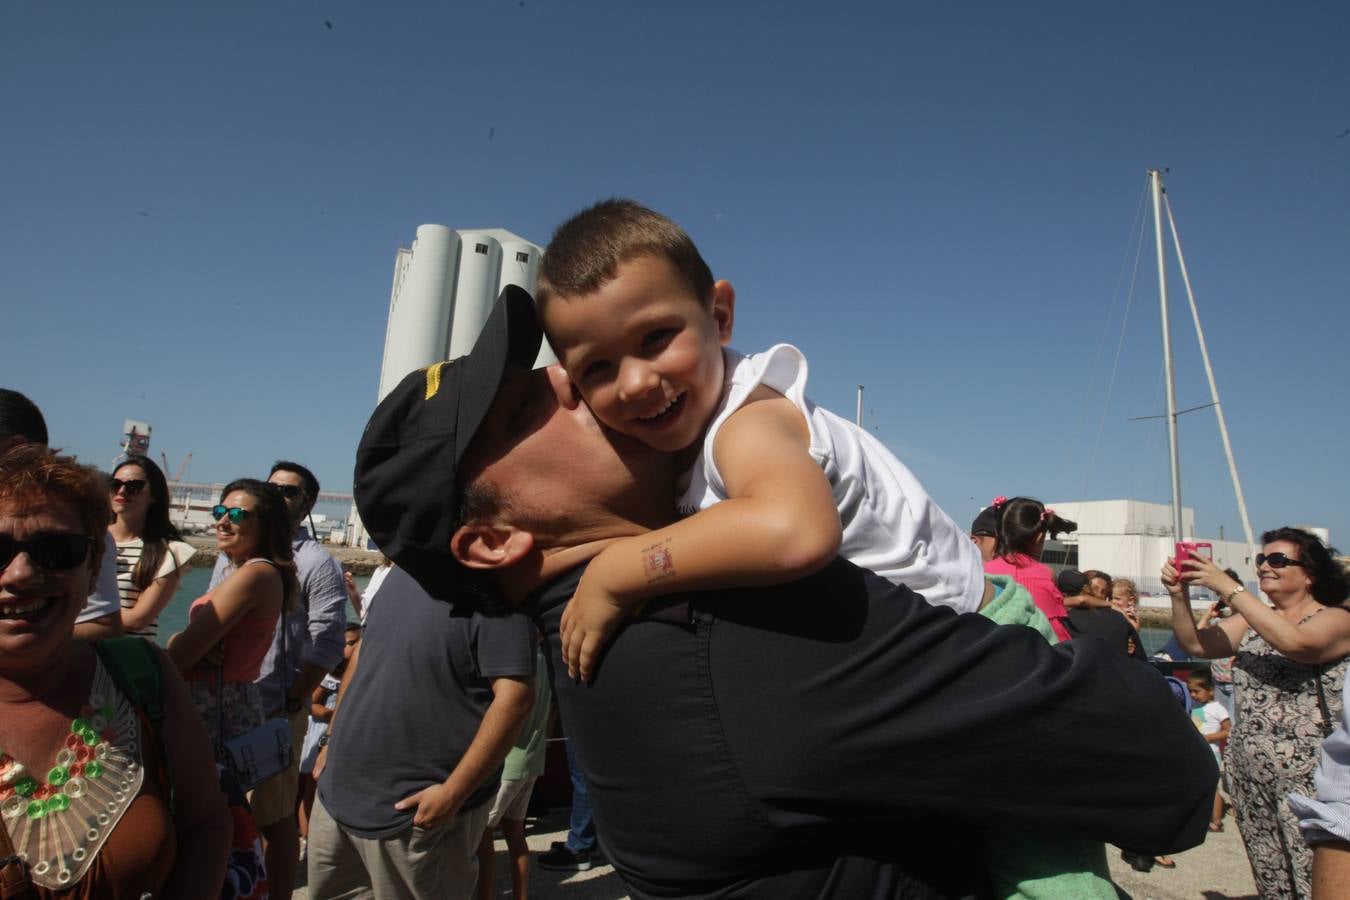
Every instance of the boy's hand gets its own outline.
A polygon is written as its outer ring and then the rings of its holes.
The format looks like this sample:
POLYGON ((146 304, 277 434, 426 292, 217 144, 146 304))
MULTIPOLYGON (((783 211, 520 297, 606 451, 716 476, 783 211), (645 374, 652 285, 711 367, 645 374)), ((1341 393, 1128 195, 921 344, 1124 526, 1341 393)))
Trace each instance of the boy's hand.
POLYGON ((401 811, 417 806, 413 819, 413 825, 424 828, 430 828, 449 823, 457 813, 462 801, 454 796, 450 788, 443 783, 430 786, 396 803, 395 808, 401 811))
POLYGON ((589 682, 593 676, 599 652, 626 615, 626 611, 616 598, 607 591, 587 584, 587 580, 584 575, 576 594, 571 598, 563 612, 560 634, 563 659, 567 666, 569 677, 589 682))

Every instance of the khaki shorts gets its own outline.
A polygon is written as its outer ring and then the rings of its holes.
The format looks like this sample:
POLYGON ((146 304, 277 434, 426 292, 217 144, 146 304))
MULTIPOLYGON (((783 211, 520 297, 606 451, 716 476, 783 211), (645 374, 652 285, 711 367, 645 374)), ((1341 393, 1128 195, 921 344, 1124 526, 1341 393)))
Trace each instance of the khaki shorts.
POLYGON ((295 813, 298 793, 300 749, 308 726, 307 710, 303 709, 288 717, 292 740, 292 763, 287 769, 259 785, 248 795, 255 821, 259 829, 278 823, 295 813))
POLYGON ((410 825, 402 831, 383 839, 360 838, 343 830, 325 808, 320 797, 316 799, 311 820, 307 858, 308 889, 311 897, 402 900, 469 900, 474 896, 477 879, 477 852, 486 826, 487 804, 459 813, 446 824, 429 829, 410 825))
POLYGON ((533 787, 537 779, 531 776, 525 779, 502 781, 489 811, 487 828, 491 829, 496 828, 502 820, 524 821, 533 787))

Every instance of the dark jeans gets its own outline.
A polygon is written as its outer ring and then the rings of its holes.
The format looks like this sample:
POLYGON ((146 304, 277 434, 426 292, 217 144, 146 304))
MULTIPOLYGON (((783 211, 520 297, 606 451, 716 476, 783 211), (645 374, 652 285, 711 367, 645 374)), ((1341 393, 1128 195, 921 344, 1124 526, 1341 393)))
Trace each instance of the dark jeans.
POLYGON ((596 842, 596 834, 589 794, 584 780, 576 762, 573 743, 570 739, 565 743, 572 787, 572 802, 566 847, 573 852, 583 852, 592 850, 596 842))

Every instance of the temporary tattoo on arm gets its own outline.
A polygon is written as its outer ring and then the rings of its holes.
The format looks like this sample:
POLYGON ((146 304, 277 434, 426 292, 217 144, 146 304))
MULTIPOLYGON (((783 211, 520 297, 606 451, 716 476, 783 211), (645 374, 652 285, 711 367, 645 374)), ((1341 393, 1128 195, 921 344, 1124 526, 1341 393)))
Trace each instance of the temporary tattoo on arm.
POLYGON ((642 549, 644 569, 648 583, 653 583, 676 575, 674 560, 669 548, 669 539, 642 549))

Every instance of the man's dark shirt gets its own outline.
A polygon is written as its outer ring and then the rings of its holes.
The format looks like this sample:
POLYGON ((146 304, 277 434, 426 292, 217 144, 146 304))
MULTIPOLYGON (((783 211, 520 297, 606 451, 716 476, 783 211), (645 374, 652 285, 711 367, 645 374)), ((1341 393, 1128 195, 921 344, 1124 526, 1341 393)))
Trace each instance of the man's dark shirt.
POLYGON ((702 592, 650 603, 644 618, 626 622, 606 649, 590 686, 566 679, 557 646, 560 612, 577 585, 581 569, 543 587, 528 602, 549 640, 559 711, 591 793, 598 831, 609 856, 636 896, 753 897, 900 896, 909 891, 960 894, 969 886, 953 882, 976 867, 975 829, 991 823, 1061 830, 1155 853, 1182 850, 1203 841, 1217 772, 1212 755, 1157 673, 1094 641, 1051 647, 1031 629, 996 626, 979 615, 960 616, 841 560, 809 578, 776 588, 702 592), (949 850, 922 840, 924 834, 941 836, 949 850))
MULTIPOLYGON (((381 586, 380 602, 372 607, 360 648, 360 656, 334 726, 327 764, 317 787, 325 807, 342 828, 361 837, 380 838, 399 833, 410 826, 415 809, 395 811, 396 802, 449 777, 477 733, 484 714, 493 697, 490 680, 499 677, 533 677, 538 633, 523 614, 489 618, 457 608, 451 603, 431 598, 403 569, 394 568, 381 586)), ((461 808, 474 809, 495 795, 496 775, 467 798, 461 808)))

